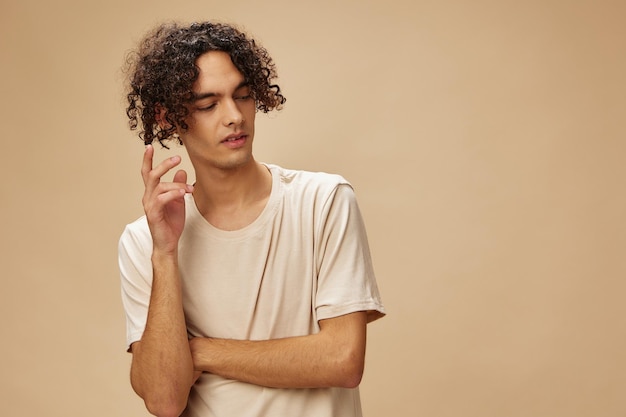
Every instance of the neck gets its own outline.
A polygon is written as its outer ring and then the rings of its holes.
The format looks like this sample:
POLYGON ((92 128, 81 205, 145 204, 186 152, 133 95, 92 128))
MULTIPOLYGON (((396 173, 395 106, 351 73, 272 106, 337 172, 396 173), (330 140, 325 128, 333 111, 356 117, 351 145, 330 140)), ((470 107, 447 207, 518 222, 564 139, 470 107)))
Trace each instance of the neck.
POLYGON ((234 211, 245 210, 252 206, 257 206, 260 202, 265 203, 271 191, 271 174, 265 166, 252 159, 248 163, 234 169, 213 169, 209 171, 200 172, 196 171, 197 178, 194 187, 194 199, 199 210, 207 219, 211 213, 219 213, 225 211, 234 211))

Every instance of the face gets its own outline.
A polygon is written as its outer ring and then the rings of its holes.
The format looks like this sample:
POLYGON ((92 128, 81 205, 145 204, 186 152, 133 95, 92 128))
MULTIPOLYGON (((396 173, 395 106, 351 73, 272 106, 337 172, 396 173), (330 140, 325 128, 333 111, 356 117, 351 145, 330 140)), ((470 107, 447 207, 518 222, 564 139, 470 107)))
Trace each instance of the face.
POLYGON ((196 63, 199 69, 199 76, 193 86, 194 99, 190 104, 190 114, 187 119, 188 130, 179 129, 179 135, 188 152, 191 161, 197 173, 210 169, 231 170, 253 163, 252 152, 252 145, 254 133, 254 123, 256 111, 254 98, 250 97, 250 89, 240 71, 235 67, 227 53, 219 51, 210 51, 200 56, 196 63))

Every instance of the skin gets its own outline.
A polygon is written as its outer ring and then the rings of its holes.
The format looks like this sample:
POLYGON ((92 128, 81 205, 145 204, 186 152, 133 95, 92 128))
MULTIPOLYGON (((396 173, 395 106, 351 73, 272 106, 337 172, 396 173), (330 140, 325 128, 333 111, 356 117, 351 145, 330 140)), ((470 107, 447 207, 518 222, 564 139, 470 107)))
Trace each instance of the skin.
POLYGON ((241 74, 235 67, 226 53, 213 51, 200 56, 197 62, 201 74, 192 88, 197 100, 191 103, 187 130, 178 132, 187 150, 196 174, 196 185, 187 184, 187 173, 178 169, 170 183, 162 178, 180 163, 180 156, 169 158, 155 166, 153 162, 154 150, 151 145, 146 147, 141 171, 145 186, 143 204, 153 240, 153 282, 146 328, 141 340, 132 345, 131 383, 137 394, 143 398, 149 411, 156 416, 178 416, 185 408, 191 386, 203 371, 227 378, 264 386, 281 388, 356 387, 360 383, 364 365, 366 334, 366 312, 359 312, 320 321, 320 332, 314 335, 262 341, 229 340, 210 338, 195 338, 188 340, 183 310, 180 278, 178 266, 178 244, 184 225, 185 212, 184 195, 192 192, 200 213, 213 225, 224 230, 235 230, 250 224, 263 210, 271 191, 271 175, 265 166, 256 162, 252 154, 254 131, 255 104, 241 74), (229 137, 237 140, 225 141, 229 137))

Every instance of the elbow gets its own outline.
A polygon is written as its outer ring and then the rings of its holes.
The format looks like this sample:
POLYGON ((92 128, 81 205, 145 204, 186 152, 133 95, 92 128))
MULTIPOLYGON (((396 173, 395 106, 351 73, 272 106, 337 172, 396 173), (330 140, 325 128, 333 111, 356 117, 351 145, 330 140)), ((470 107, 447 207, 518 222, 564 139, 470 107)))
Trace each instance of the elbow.
POLYGON ((337 368, 341 370, 338 373, 338 379, 336 383, 337 386, 343 388, 355 388, 359 386, 363 376, 364 370, 364 357, 360 355, 351 355, 341 362, 337 368))
POLYGON ((159 417, 179 417, 183 412, 187 405, 187 396, 177 396, 172 393, 166 393, 161 391, 155 392, 148 392, 138 389, 137 385, 131 379, 131 384, 136 393, 141 397, 148 412, 153 415, 159 417))
POLYGON ((142 399, 148 412, 153 415, 159 417, 179 417, 186 408, 190 389, 190 386, 181 381, 175 382, 170 378, 165 383, 163 378, 155 378, 148 376, 140 372, 135 361, 132 362, 130 379, 131 385, 136 394, 142 399))
POLYGON ((342 380, 339 385, 343 388, 347 388, 351 389, 355 388, 359 386, 363 375, 363 370, 359 371, 355 371, 347 372, 343 375, 342 380))
POLYGON ((186 407, 186 402, 164 401, 161 399, 144 399, 145 405, 149 413, 155 416, 160 417, 179 417, 183 412, 186 407))

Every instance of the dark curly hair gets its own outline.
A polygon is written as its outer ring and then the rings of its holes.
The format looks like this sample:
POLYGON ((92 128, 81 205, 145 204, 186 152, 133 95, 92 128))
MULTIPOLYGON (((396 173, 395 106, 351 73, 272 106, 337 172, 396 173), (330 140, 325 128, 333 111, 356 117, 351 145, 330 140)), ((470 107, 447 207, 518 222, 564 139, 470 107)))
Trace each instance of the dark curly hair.
POLYGON ((131 130, 136 130, 141 123, 143 129, 138 134, 146 145, 152 143, 155 138, 163 147, 167 147, 164 141, 175 138, 181 143, 175 134, 176 128, 188 129, 188 124, 184 121, 190 112, 188 106, 193 99, 192 86, 200 74, 195 61, 203 54, 210 51, 223 51, 229 54, 233 63, 243 75, 250 88, 257 109, 265 113, 275 109, 279 110, 286 101, 278 85, 272 82, 277 76, 273 61, 266 50, 242 32, 232 26, 220 23, 204 22, 185 26, 175 23, 168 23, 159 26, 145 37, 136 50, 128 55, 125 70, 128 75, 127 107, 126 112, 131 130), (167 127, 161 126, 156 118, 162 109, 166 109, 165 116, 167 127))

